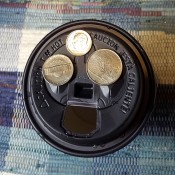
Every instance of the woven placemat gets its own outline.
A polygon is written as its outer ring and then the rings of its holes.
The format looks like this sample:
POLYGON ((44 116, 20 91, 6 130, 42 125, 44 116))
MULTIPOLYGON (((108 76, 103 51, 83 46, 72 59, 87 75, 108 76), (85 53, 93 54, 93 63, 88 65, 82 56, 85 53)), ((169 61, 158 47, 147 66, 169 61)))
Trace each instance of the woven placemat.
POLYGON ((174 175, 175 173, 175 72, 175 0, 110 0, 106 1, 100 0, 62 1, 50 0, 37 1, 35 0, 1 0, 0 3, 0 175, 10 175, 14 174, 23 175, 93 175, 174 175), (101 157, 95 158, 78 158, 64 154, 56 150, 43 141, 36 133, 33 129, 27 117, 22 98, 22 84, 21 86, 23 72, 27 59, 35 46, 46 34, 55 28, 67 22, 79 19, 97 19, 110 22, 117 25, 126 30, 136 38, 141 44, 147 53, 154 68, 157 77, 158 89, 155 110, 144 128, 138 137, 127 146, 116 153, 101 157))

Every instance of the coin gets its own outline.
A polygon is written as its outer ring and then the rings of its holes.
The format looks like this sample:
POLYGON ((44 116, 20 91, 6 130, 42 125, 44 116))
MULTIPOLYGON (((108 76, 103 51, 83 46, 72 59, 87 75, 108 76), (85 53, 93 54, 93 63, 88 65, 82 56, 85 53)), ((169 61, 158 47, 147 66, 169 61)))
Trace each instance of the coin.
POLYGON ((49 83, 59 86, 64 84, 68 82, 71 78, 73 74, 73 65, 71 61, 67 56, 59 54, 49 57, 44 63, 42 69, 43 76, 45 80, 49 83))
POLYGON ((72 55, 77 56, 81 56, 86 54, 91 48, 92 44, 92 40, 90 36, 86 31, 82 30, 76 30, 72 32, 68 35, 66 42, 66 45, 67 49, 72 55))
POLYGON ((95 83, 101 85, 109 85, 113 83, 118 80, 121 75, 122 71, 122 62, 118 54, 111 50, 107 49, 101 49, 96 51, 88 58, 87 67, 87 73, 90 79, 95 83))

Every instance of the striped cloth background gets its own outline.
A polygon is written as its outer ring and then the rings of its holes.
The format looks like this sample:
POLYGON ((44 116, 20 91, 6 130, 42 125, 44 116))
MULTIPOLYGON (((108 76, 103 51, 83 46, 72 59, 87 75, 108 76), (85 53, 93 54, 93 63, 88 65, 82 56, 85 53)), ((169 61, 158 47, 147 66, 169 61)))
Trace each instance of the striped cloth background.
POLYGON ((102 0, 82 0, 78 1, 54 0, 0 0, 0 175, 12 175, 16 174, 21 175, 175 175, 175 72, 175 0, 110 0, 106 1, 102 0), (101 157, 95 158, 79 158, 67 155, 60 152, 51 147, 40 138, 32 128, 30 123, 27 118, 22 98, 22 88, 21 84, 23 72, 26 62, 31 52, 38 42, 49 32, 60 25, 73 20, 84 19, 90 19, 102 20, 110 22, 119 26, 131 33, 141 44, 146 51, 152 63, 157 77, 158 89, 155 109, 147 124, 138 137, 127 146, 116 153, 101 157))

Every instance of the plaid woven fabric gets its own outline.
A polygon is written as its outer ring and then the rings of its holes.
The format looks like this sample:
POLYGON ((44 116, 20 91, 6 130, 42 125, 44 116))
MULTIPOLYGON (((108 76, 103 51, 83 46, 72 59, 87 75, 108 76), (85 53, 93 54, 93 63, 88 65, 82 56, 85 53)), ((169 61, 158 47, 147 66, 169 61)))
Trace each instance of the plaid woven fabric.
POLYGON ((175 175, 175 72, 175 0, 110 0, 106 1, 100 0, 93 0, 69 1, 63 0, 59 1, 53 0, 45 0, 41 1, 33 0, 0 0, 0 175, 69 175, 171 175, 175 175), (32 128, 25 111, 22 96, 22 78, 25 65, 30 54, 38 42, 49 32, 60 25, 70 21, 81 19, 97 19, 110 22, 117 25, 126 30, 136 38, 141 44, 147 53, 153 66, 157 77, 158 89, 155 109, 147 124, 138 137, 127 146, 113 154, 96 158, 78 158, 61 153, 50 146, 41 139, 32 128))

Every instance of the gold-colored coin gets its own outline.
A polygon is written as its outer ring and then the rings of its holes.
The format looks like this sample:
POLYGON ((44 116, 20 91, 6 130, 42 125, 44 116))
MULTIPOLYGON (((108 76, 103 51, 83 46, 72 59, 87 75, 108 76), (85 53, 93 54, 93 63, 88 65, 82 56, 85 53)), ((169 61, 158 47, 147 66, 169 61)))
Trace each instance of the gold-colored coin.
POLYGON ((101 85, 109 85, 113 83, 118 80, 121 75, 123 66, 122 67, 122 62, 118 54, 111 50, 107 49, 101 49, 96 51, 88 58, 87 67, 87 73, 90 79, 95 83, 101 85))
POLYGON ((68 82, 71 78, 73 74, 73 65, 71 61, 67 56, 59 54, 55 55, 54 55, 48 58, 43 65, 42 70, 43 76, 46 81, 54 85, 55 85, 59 86, 64 84, 68 82))
POLYGON ((66 42, 66 45, 67 49, 72 55, 76 56, 80 56, 84 55, 91 49, 92 45, 92 40, 90 36, 86 31, 82 30, 76 30, 72 32, 68 35, 66 42))

